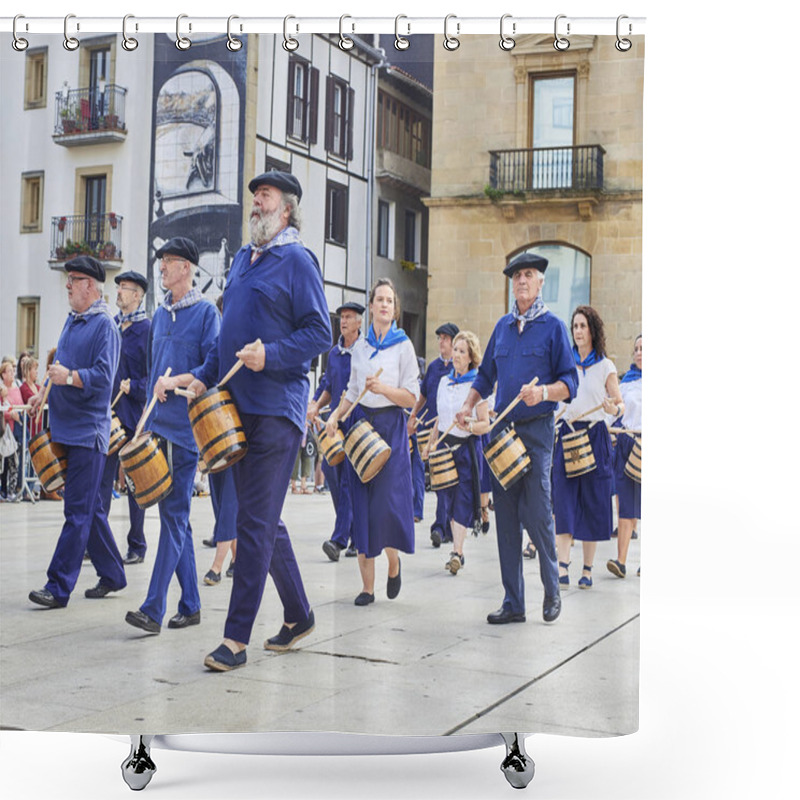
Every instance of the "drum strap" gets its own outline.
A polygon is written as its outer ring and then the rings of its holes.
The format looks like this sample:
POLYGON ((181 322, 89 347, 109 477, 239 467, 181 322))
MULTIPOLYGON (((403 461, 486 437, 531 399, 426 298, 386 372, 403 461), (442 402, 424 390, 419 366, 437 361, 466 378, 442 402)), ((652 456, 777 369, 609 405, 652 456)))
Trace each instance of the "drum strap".
POLYGON ((475 436, 470 436, 467 440, 467 445, 470 452, 471 464, 470 462, 471 472, 471 478, 473 493, 473 525, 476 520, 481 520, 480 476, 480 467, 475 442, 475 436))

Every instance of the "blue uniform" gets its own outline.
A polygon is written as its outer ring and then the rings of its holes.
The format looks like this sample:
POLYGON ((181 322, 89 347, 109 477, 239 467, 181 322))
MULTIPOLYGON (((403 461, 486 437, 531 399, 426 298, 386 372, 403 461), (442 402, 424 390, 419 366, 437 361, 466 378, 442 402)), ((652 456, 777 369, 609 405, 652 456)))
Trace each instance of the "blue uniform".
POLYGON ((112 382, 119 361, 120 339, 115 323, 105 303, 99 301, 91 308, 100 313, 70 314, 60 336, 54 360, 77 372, 84 387, 53 385, 49 395, 50 421, 52 441, 65 445, 68 467, 64 496, 65 521, 49 567, 46 588, 63 607, 67 604, 81 569, 84 553, 88 551, 101 582, 115 590, 124 588, 126 581, 122 559, 108 524, 107 512, 98 493, 109 441, 112 382))
MULTIPOLYGON (((519 402, 505 419, 513 422, 532 462, 532 469, 506 491, 492 476, 501 576, 505 593, 503 608, 515 614, 525 614, 524 584, 522 564, 522 528, 526 530, 537 550, 541 577, 546 598, 553 598, 559 594, 558 574, 550 488, 554 430, 554 402, 548 401, 531 407, 519 402)), ((495 408, 499 415, 519 393, 522 386, 538 376, 539 384, 551 384, 560 380, 568 387, 570 401, 577 393, 578 379, 566 328, 563 322, 548 311, 525 324, 520 334, 513 314, 506 315, 498 321, 488 344, 473 387, 485 399, 497 382, 495 408)))

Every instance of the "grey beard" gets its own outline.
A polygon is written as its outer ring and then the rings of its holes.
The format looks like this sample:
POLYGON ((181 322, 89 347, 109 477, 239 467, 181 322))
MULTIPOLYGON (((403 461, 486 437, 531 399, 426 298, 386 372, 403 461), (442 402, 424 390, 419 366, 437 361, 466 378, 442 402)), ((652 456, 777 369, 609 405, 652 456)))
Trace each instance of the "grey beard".
POLYGON ((265 244, 270 241, 280 232, 282 223, 280 209, 271 213, 259 214, 249 219, 251 239, 255 245, 260 246, 265 244))

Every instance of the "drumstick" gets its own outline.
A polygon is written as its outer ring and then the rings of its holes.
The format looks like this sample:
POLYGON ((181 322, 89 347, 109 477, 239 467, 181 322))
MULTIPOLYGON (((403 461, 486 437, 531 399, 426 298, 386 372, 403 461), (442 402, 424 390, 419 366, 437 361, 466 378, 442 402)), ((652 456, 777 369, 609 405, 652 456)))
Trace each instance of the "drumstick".
MULTIPOLYGON (((143 428, 145 423, 153 408, 158 398, 154 391, 152 399, 144 411, 136 427, 132 441, 137 440, 143 428)), ((171 367, 168 367, 162 377, 167 378, 171 373, 171 367)))
POLYGON ((110 408, 113 409, 116 404, 123 394, 124 393, 121 388, 120 390, 116 396, 111 404, 110 408))
POLYGON ((415 421, 414 426, 414 430, 416 430, 423 421, 424 418, 427 414, 429 410, 427 407, 423 412, 415 421))
POLYGON ((603 403, 575 417, 571 418, 568 422, 574 422, 579 420, 603 408, 603 403))
MULTIPOLYGON (((495 420, 490 426, 489 431, 490 431, 519 403, 522 398, 522 389, 517 396, 495 420)), ((534 377, 532 381, 526 387, 532 387, 538 383, 538 377, 534 377)))
POLYGON ((641 435, 642 431, 640 430, 634 430, 621 428, 617 428, 609 427, 609 432, 615 434, 641 435))
POLYGON ((196 392, 192 391, 193 390, 184 389, 180 387, 176 387, 174 390, 175 394, 186 397, 191 398, 196 398, 196 392))
MULTIPOLYGON (((353 404, 344 414, 338 421, 340 422, 344 422, 353 410, 360 402, 369 390, 365 387, 364 389, 353 404)), ((379 368, 377 372, 372 376, 376 378, 380 376, 383 372, 383 368, 379 368)))
MULTIPOLYGON (((220 388, 232 378, 245 363, 240 358, 217 385, 217 388, 220 388)), ((262 344, 260 338, 250 345, 246 345, 246 347, 259 346, 262 344)))
MULTIPOLYGON (((456 419, 452 424, 440 435, 442 436, 437 436, 437 442, 444 440, 453 428, 458 424, 456 419)), ((465 422, 473 422, 477 421, 477 418, 467 418, 465 422)), ((438 452, 437 450, 432 452, 438 452)))
MULTIPOLYGON (((43 396, 37 412, 35 423, 38 425, 46 403, 50 390, 52 386, 52 380, 48 377, 45 383, 45 387, 43 396)), ((55 365, 57 365, 61 362, 55 360, 55 365)))

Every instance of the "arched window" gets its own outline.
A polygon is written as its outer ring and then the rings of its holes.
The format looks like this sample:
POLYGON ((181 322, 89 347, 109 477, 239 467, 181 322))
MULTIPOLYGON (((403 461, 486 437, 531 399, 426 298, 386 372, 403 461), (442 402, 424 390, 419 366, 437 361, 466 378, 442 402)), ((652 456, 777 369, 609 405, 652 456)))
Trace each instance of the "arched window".
MULTIPOLYGON (((524 252, 532 253, 546 258, 548 262, 542 294, 542 298, 549 310, 568 324, 572 313, 578 305, 590 303, 591 269, 591 257, 582 251, 564 244, 550 243, 532 246, 517 252, 512 258, 524 252)), ((510 279, 508 285, 508 308, 510 312, 514 300, 510 279)))

